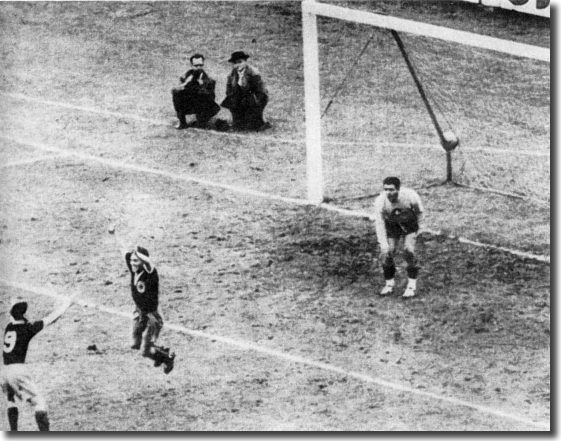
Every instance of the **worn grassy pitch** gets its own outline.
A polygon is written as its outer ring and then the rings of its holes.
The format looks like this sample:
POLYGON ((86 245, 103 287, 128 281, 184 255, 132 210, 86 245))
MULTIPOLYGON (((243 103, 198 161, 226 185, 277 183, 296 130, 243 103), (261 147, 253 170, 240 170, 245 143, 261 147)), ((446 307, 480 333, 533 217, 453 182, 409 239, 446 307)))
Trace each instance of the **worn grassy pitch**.
MULTIPOLYGON (((124 266, 106 227, 118 212, 125 241, 145 244, 154 256, 162 277, 162 309, 167 322, 250 341, 437 393, 477 402, 541 422, 549 418, 549 266, 459 244, 440 237, 421 236, 419 298, 406 303, 397 297, 382 300, 374 295, 381 283, 372 224, 310 208, 294 207, 67 159, 59 159, 2 170, 0 266, 5 276, 65 292, 80 291, 84 298, 123 310, 132 308, 124 266)), ((242 139, 219 137, 204 132, 174 132, 169 90, 184 69, 185 55, 199 49, 208 54, 208 67, 218 80, 218 98, 223 95, 228 53, 242 47, 251 52, 273 95, 267 114, 275 126, 268 136, 297 138, 303 136, 302 63, 298 5, 290 3, 101 3, 34 3, 0 5, 4 90, 170 121, 169 128, 7 99, 2 101, 1 133, 108 157, 182 172, 283 195, 303 197, 305 188, 303 147, 262 140, 259 134, 242 139)), ((164 331, 162 338, 179 352, 177 368, 168 378, 128 350, 129 324, 98 312, 75 307, 32 345, 29 362, 49 395, 54 430, 528 430, 523 424, 366 385, 347 378, 164 331)), ((474 239, 541 253, 549 250, 549 207, 447 187, 423 190, 430 226, 474 239)), ((347 89, 323 126, 328 139, 387 139, 399 132, 423 143, 433 136, 421 120, 422 110, 415 96, 403 90, 403 100, 396 98, 394 87, 378 88, 391 113, 411 116, 412 125, 402 125, 384 116, 378 126, 355 98, 364 88, 347 89)), ((544 20, 530 19, 525 32, 514 14, 490 14, 466 5, 420 7, 416 2, 380 2, 383 11, 547 46, 550 32, 544 20)), ((342 75, 346 57, 354 55, 370 32, 358 26, 322 21, 323 85, 327 94, 342 75)), ((339 197, 378 189, 380 169, 358 181, 349 180, 347 170, 358 174, 354 154, 367 170, 369 154, 339 146, 325 151, 334 178, 329 188, 345 190, 339 197)), ((25 146, 2 142, 2 158, 30 159, 37 153, 25 146)), ((521 147, 533 132, 541 146, 548 135, 537 117, 534 128, 517 127, 521 147)), ((45 299, 33 297, 32 318, 43 316, 52 305, 45 299)), ((501 118, 483 113, 480 127, 491 130, 501 118)), ((432 179, 435 171, 427 167, 410 174, 432 179)), ((21 427, 34 430, 33 421, 26 412, 21 427)), ((368 87, 368 79, 359 73, 356 84, 368 87)), ((1 287, 3 303, 14 291, 1 287)), ((344 202, 364 209, 363 202, 344 202)), ((548 102, 537 101, 541 113, 548 102)))

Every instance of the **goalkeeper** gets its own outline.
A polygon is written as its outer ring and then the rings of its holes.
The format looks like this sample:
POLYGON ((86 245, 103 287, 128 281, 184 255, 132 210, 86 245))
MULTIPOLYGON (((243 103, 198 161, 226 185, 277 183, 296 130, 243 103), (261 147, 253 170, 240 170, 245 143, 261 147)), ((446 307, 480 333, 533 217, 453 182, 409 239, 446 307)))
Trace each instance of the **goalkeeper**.
POLYGON ((423 214, 423 206, 419 196, 413 189, 402 187, 398 177, 386 177, 383 182, 383 191, 376 199, 374 203, 374 216, 376 232, 380 249, 380 255, 385 281, 385 285, 379 295, 389 295, 394 291, 396 267, 394 260, 394 255, 399 242, 403 237, 404 247, 404 255, 407 265, 406 269, 408 278, 408 283, 402 297, 413 297, 416 293, 416 283, 419 270, 415 253, 416 239, 423 214))

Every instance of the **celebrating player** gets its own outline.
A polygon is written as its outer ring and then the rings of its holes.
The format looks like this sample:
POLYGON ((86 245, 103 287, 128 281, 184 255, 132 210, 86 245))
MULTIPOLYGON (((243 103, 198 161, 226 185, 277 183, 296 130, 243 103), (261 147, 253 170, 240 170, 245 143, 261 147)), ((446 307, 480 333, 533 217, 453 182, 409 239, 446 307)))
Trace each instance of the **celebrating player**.
POLYGON ((164 371, 167 375, 173 369, 175 354, 169 352, 169 348, 160 347, 155 344, 163 326, 163 320, 158 311, 159 289, 159 278, 156 268, 151 264, 148 251, 144 247, 137 246, 134 251, 125 253, 126 264, 131 274, 131 287, 132 297, 136 307, 133 320, 133 342, 132 349, 138 350, 142 348, 142 355, 154 360, 154 367, 164 364, 164 371))
POLYGON ((18 301, 12 304, 10 311, 10 321, 5 330, 3 352, 3 372, 1 381, 2 389, 8 400, 8 407, 7 411, 10 430, 18 431, 18 419, 19 413, 15 398, 22 402, 26 401, 32 404, 35 410, 35 419, 40 431, 49 431, 49 421, 45 399, 27 372, 25 362, 26 356, 31 339, 47 326, 55 322, 66 310, 72 303, 74 296, 66 298, 59 308, 41 320, 30 323, 25 316, 28 306, 26 301, 18 301))
POLYGON ((374 203, 374 217, 377 237, 380 248, 380 259, 382 264, 385 281, 385 285, 379 295, 387 295, 392 293, 395 285, 395 277, 396 269, 394 259, 396 248, 401 238, 403 238, 404 246, 404 255, 407 265, 406 269, 408 277, 408 283, 402 297, 413 297, 416 292, 416 283, 419 270, 415 253, 416 238, 424 210, 419 196, 413 189, 402 187, 398 177, 386 177, 383 182, 383 191, 376 199, 374 203))

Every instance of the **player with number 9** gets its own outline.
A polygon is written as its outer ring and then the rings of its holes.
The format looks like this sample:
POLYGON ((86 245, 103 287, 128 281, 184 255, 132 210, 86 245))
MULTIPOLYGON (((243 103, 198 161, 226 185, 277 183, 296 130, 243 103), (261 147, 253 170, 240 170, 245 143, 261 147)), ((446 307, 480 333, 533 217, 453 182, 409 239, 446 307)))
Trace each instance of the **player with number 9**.
POLYGON ((10 309, 10 321, 5 328, 3 350, 3 369, 0 381, 2 389, 8 400, 8 407, 7 411, 10 430, 18 431, 18 420, 19 412, 16 399, 23 403, 28 402, 34 406, 36 422, 40 431, 49 431, 49 423, 46 402, 43 396, 27 371, 25 362, 30 340, 46 327, 55 322, 66 310, 72 303, 74 296, 65 299, 59 308, 41 320, 30 323, 25 316, 28 306, 27 302, 20 300, 14 301, 10 309))

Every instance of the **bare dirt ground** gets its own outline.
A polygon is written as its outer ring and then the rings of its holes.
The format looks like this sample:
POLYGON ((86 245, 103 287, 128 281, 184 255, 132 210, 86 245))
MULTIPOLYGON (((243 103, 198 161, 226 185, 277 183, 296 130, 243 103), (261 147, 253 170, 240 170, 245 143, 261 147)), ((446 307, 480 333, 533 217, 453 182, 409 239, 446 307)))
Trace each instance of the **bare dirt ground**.
MULTIPOLYGON (((305 189, 303 150, 295 144, 272 142, 266 137, 298 139, 303 133, 300 27, 294 4, 188 3, 105 3, 79 4, 2 4, 3 97, 0 146, 2 154, 0 255, 2 312, 11 296, 20 294, 32 299, 31 317, 39 318, 51 308, 54 300, 9 286, 12 281, 65 294, 79 292, 82 300, 127 312, 132 310, 125 267, 107 227, 114 220, 127 244, 143 243, 155 258, 161 277, 162 309, 167 325, 161 338, 178 352, 177 367, 168 377, 129 350, 129 321, 121 316, 78 305, 32 343, 28 362, 48 395, 54 430, 316 430, 415 431, 419 430, 504 431, 544 430, 550 418, 550 265, 460 243, 441 236, 421 235, 419 248, 422 267, 418 298, 405 302, 397 296, 382 299, 375 295, 381 284, 375 233, 369 221, 236 193, 167 176, 125 169, 117 161, 293 197, 303 197, 305 189), (214 56, 207 63, 223 87, 229 52, 248 45, 257 54, 275 97, 269 110, 275 128, 269 133, 243 136, 174 130, 169 90, 183 70, 184 55, 202 47, 214 56), (41 99, 122 113, 121 118, 41 103, 41 99), (43 151, 48 145, 113 161, 104 163, 43 151), (212 336, 226 337, 258 349, 242 349, 212 336), (155 120, 152 125, 125 116, 129 114, 155 120), (288 75, 295 83, 280 93, 288 75), (177 327, 204 333, 197 337, 177 327)), ((549 254, 549 206, 454 188, 423 189, 430 226, 478 240, 542 254, 549 254)), ((431 8, 444 25, 455 20, 465 26, 539 45, 550 41, 542 20, 530 20, 534 31, 521 36, 511 13, 483 19, 468 6, 458 13, 431 8)), ((426 14, 402 1, 402 8, 386 7, 409 18, 426 14)), ((344 140, 350 128, 335 123, 327 128, 344 140)), ((22 420, 23 430, 35 430, 30 411, 22 420)), ((2 406, 2 429, 8 426, 2 406)), ((363 202, 347 202, 361 209, 363 202)))

